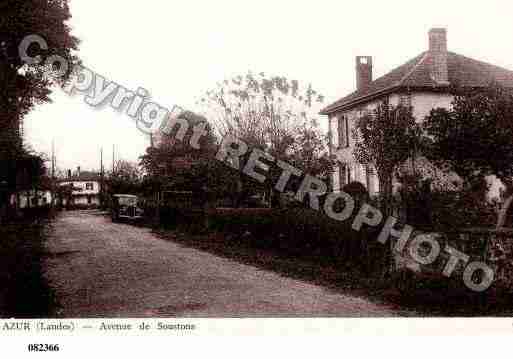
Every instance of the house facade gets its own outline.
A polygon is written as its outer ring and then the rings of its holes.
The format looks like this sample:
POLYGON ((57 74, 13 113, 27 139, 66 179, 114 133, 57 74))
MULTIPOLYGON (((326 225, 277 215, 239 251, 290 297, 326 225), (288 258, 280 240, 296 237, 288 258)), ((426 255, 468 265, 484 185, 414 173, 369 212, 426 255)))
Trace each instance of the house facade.
POLYGON ((101 181, 101 177, 98 173, 86 171, 81 171, 79 166, 73 176, 69 170, 67 178, 59 181, 58 185, 62 187, 67 186, 71 186, 71 195, 68 197, 61 198, 61 205, 70 207, 89 208, 94 208, 100 205, 101 181))
POLYGON ((20 209, 43 207, 50 206, 52 202, 52 192, 49 190, 32 190, 28 191, 21 191, 11 196, 11 204, 16 207, 20 209))
MULTIPOLYGON (((332 179, 333 190, 338 191, 346 184, 352 181, 358 181, 366 186, 371 195, 379 193, 379 182, 375 171, 372 167, 359 164, 353 157, 354 141, 352 134, 357 119, 375 109, 380 103, 387 101, 392 105, 403 104, 412 107, 413 115, 418 122, 422 122, 434 108, 449 108, 454 98, 452 92, 455 87, 479 88, 488 86, 491 82, 496 82, 506 87, 513 87, 513 72, 508 70, 448 51, 446 29, 436 28, 429 31, 429 43, 428 50, 376 80, 372 78, 373 66, 373 58, 369 56, 356 56, 356 91, 331 104, 322 110, 320 114, 328 116, 329 125, 330 153, 337 157, 337 164, 332 179)), ((455 174, 443 173, 421 157, 421 171, 423 176, 432 178, 434 185, 446 187, 453 184, 458 180, 455 174)))

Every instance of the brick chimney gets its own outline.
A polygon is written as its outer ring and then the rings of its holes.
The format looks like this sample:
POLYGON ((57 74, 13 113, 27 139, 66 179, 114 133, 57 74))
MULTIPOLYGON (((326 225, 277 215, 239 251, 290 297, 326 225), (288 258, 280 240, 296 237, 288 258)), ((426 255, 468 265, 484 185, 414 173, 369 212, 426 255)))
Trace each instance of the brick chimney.
POLYGON ((431 67, 431 78, 440 85, 449 85, 448 70, 448 65, 447 61, 448 56, 447 37, 447 32, 445 28, 434 28, 429 31, 429 48, 431 67))
POLYGON ((366 88, 372 81, 372 56, 356 56, 356 76, 357 90, 361 90, 366 88))

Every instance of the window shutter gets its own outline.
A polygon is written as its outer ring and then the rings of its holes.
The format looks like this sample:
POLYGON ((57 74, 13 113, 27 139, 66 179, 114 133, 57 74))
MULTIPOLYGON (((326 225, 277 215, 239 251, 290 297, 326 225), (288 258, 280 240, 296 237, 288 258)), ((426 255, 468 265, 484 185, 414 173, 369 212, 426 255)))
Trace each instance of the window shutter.
POLYGON ((338 119, 338 147, 340 148, 344 148, 349 147, 349 124, 347 116, 340 116, 338 119))
POLYGON ((377 184, 378 184, 376 175, 375 168, 372 164, 368 164, 367 167, 368 188, 369 193, 370 193, 374 194, 377 190, 376 188, 377 184))
POLYGON ((340 148, 344 147, 344 126, 343 124, 344 118, 343 116, 339 116, 338 118, 337 116, 337 122, 338 126, 337 130, 338 136, 338 147, 340 148))
POLYGON ((339 190, 342 191, 344 185, 347 184, 346 165, 344 164, 340 164, 339 167, 339 190))
POLYGON ((365 167, 366 179, 366 186, 369 193, 371 192, 371 187, 372 185, 371 180, 372 180, 371 176, 372 174, 370 165, 367 164, 365 167))
POLYGON ((331 122, 331 120, 329 124, 328 137, 328 144, 330 151, 333 147, 333 135, 331 122))
POLYGON ((405 94, 400 96, 400 104, 403 106, 407 107, 411 107, 412 105, 412 99, 410 94, 405 94))
POLYGON ((350 144, 349 139, 349 127, 348 118, 346 117, 344 117, 345 126, 345 130, 346 138, 345 147, 349 147, 350 144))

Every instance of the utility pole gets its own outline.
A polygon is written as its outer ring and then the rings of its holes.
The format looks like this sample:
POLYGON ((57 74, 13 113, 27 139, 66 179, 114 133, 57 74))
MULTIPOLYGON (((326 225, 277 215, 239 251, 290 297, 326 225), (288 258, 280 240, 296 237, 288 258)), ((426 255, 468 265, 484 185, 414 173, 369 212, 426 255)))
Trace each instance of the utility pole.
POLYGON ((55 204, 56 181, 55 174, 56 165, 55 150, 55 141, 56 140, 52 139, 52 155, 51 162, 52 160, 51 188, 51 208, 53 211, 55 204))
POLYGON ((113 145, 112 156, 112 173, 114 173, 115 169, 115 145, 113 145))
POLYGON ((104 203, 104 176, 103 157, 103 148, 101 148, 100 151, 100 205, 102 208, 103 211, 104 203))
POLYGON ((52 140, 52 179, 55 179, 55 168, 56 164, 55 153, 55 140, 52 140))

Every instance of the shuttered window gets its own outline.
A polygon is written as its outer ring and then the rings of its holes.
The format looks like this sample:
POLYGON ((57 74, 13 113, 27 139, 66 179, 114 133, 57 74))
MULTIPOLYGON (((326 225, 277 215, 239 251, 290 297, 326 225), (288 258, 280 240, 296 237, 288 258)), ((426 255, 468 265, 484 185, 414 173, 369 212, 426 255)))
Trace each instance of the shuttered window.
POLYGON ((340 164, 339 167, 339 190, 342 190, 344 185, 348 184, 347 183, 347 166, 344 164, 340 164))
POLYGON ((348 120, 347 116, 340 116, 338 119, 338 137, 339 143, 338 143, 340 148, 344 148, 349 147, 349 127, 348 120))
POLYGON ((412 99, 410 94, 404 94, 400 96, 400 104, 405 107, 409 107, 408 108, 412 106, 412 99))
POLYGON ((366 186, 368 191, 371 192, 373 188, 372 185, 372 169, 370 165, 366 165, 365 167, 366 177, 366 186))

